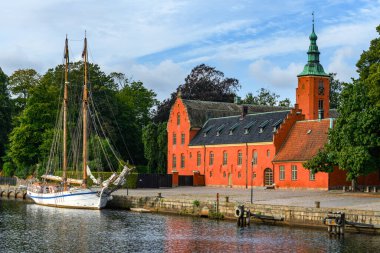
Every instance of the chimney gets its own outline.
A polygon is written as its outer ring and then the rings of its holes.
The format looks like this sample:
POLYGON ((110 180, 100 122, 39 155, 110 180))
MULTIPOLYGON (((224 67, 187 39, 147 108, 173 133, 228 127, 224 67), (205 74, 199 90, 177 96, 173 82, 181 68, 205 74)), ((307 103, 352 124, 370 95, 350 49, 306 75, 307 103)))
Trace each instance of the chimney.
POLYGON ((240 119, 242 119, 247 115, 248 111, 248 106, 247 105, 244 105, 240 108, 242 109, 241 114, 241 115, 240 119))
POLYGON ((323 109, 319 109, 318 112, 318 119, 321 120, 324 118, 324 110, 323 109))

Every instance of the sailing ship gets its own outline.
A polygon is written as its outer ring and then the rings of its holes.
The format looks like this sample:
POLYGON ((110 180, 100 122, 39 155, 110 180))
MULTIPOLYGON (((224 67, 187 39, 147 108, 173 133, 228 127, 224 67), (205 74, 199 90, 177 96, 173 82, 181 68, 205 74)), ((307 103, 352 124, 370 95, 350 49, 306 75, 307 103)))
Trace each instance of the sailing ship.
MULTIPOLYGON (((126 177, 132 169, 124 164, 120 174, 114 173, 106 180, 102 182, 94 177, 88 164, 88 122, 90 106, 92 97, 88 89, 88 63, 87 38, 85 37, 84 42, 83 59, 84 77, 83 92, 81 104, 81 117, 80 122, 82 127, 81 132, 82 140, 82 159, 81 163, 77 163, 77 167, 82 167, 82 179, 68 178, 68 110, 69 64, 69 59, 68 40, 66 36, 64 54, 65 64, 62 109, 63 123, 61 127, 55 134, 54 139, 59 139, 55 136, 63 132, 62 155, 62 176, 54 175, 50 165, 46 167, 46 174, 42 176, 43 182, 29 185, 27 191, 28 196, 37 204, 56 207, 92 209, 101 209, 105 207, 108 201, 112 199, 111 193, 121 187, 126 181, 126 177), (95 186, 90 188, 87 181, 89 176, 95 186), (57 183, 48 183, 53 180, 57 183)), ((53 158, 52 153, 54 149, 52 146, 48 164, 49 165, 60 159, 53 158)), ((114 154, 117 156, 112 147, 110 147, 114 154)), ((120 160, 116 157, 118 161, 122 164, 120 160)), ((78 150, 72 151, 78 153, 78 150)), ((107 140, 106 143, 111 144, 107 140)), ((54 141, 52 145, 56 145, 54 141)), ((91 112, 95 114, 98 112, 91 112)))

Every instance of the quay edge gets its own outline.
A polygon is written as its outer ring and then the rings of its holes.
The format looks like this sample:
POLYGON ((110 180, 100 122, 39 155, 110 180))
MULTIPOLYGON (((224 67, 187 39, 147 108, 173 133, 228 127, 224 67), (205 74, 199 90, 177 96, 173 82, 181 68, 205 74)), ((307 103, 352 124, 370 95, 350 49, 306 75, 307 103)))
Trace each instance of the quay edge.
MULTIPOLYGON (((326 208, 306 207, 275 205, 261 204, 239 203, 244 204, 246 209, 250 209, 252 213, 283 218, 283 221, 267 221, 267 223, 278 225, 319 228, 327 230, 327 226, 323 225, 323 220, 326 216, 328 212, 345 212, 347 220, 358 223, 371 224, 373 228, 366 228, 346 227, 347 232, 359 232, 375 234, 380 234, 380 211, 364 210, 357 210, 342 208, 326 208)), ((107 208, 114 209, 121 209, 128 210, 131 208, 142 208, 147 209, 153 212, 162 213, 167 213, 192 216, 206 216, 210 217, 210 210, 215 210, 215 201, 204 201, 185 199, 175 199, 155 197, 145 197, 129 196, 113 195, 113 199, 107 204, 107 208)), ((220 201, 219 206, 219 212, 226 220, 238 220, 234 215, 237 203, 232 202, 220 201)), ((262 222, 259 220, 255 219, 254 222, 262 222)))

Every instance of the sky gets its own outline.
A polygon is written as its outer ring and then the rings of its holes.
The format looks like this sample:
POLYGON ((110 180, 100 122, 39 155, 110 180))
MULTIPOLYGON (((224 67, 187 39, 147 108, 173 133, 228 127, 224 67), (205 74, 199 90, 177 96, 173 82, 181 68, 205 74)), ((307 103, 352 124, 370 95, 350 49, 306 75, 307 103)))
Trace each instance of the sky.
POLYGON ((349 81, 357 76, 355 64, 363 51, 368 49, 371 40, 379 36, 376 32, 376 28, 380 23, 380 0, 318 0, 274 0, 270 1, 250 0, 117 0, 110 1, 97 0, 17 0, 0 2, 0 67, 8 75, 19 69, 32 68, 41 74, 63 62, 63 50, 66 33, 69 39, 71 59, 79 60, 82 52, 84 32, 87 33, 90 61, 99 65, 104 72, 121 72, 131 79, 143 82, 146 87, 155 91, 159 100, 165 99, 180 85, 195 66, 204 63, 224 72, 225 76, 237 78, 242 86, 238 93, 243 99, 248 92, 255 94, 261 88, 266 88, 280 95, 280 99, 289 98, 294 104, 297 78, 307 61, 307 53, 312 24, 312 11, 315 15, 315 30, 318 37, 317 43, 321 52, 320 59, 326 73, 335 72, 340 81, 349 81))

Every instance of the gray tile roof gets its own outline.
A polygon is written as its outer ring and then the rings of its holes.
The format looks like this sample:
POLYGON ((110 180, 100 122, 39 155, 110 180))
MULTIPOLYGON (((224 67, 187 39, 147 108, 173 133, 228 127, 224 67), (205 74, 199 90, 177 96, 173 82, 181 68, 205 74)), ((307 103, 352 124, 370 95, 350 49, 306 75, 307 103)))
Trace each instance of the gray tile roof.
MULTIPOLYGON (((208 119, 215 118, 223 117, 240 115, 242 110, 242 105, 238 105, 234 103, 218 102, 191 100, 182 99, 185 106, 186 106, 192 128, 201 128, 208 119)), ((269 106, 249 105, 245 105, 248 106, 248 113, 270 112, 273 111, 289 110, 289 108, 283 107, 269 106)))
POLYGON ((281 111, 250 114, 246 115, 242 120, 240 116, 234 116, 209 119, 203 127, 191 141, 190 146, 206 145, 229 144, 260 142, 269 142, 273 140, 273 131, 274 127, 279 125, 286 117, 290 110, 285 111, 281 111), (259 131, 261 127, 263 131, 259 131))

